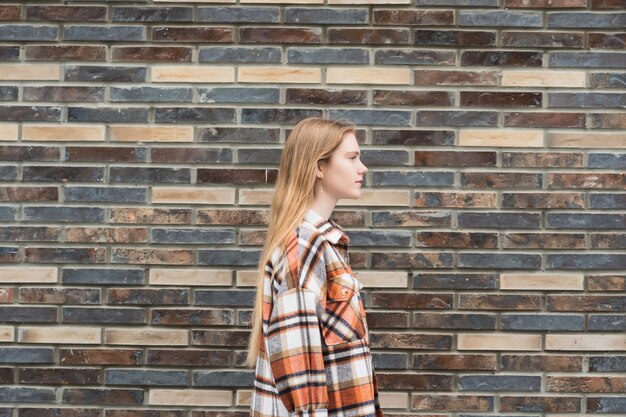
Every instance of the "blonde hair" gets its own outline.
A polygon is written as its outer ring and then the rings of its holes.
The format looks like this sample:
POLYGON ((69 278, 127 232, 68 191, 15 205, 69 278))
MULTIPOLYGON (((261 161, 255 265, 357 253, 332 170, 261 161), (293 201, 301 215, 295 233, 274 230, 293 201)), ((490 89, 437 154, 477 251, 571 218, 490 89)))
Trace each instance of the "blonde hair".
MULTIPOLYGON (((255 367, 262 339, 262 323, 264 296, 264 281, 266 264, 270 261, 272 253, 278 247, 284 252, 287 238, 295 229, 301 221, 304 214, 313 202, 316 177, 315 170, 318 161, 328 161, 333 153, 340 145, 345 133, 356 131, 356 126, 349 121, 329 120, 317 117, 308 117, 297 123, 287 138, 281 156, 276 184, 271 206, 268 230, 258 267, 255 303, 252 318, 252 330, 249 342, 245 366, 255 367)), ((273 279, 275 271, 271 273, 273 279)))

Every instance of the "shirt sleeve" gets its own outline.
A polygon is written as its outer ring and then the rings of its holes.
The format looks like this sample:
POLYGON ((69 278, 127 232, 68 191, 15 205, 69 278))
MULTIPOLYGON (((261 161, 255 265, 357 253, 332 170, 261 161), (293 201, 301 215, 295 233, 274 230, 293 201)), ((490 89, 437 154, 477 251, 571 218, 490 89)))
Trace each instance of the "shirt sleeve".
POLYGON ((268 355, 278 393, 288 412, 290 417, 327 417, 328 397, 326 382, 326 372, 322 350, 322 338, 318 315, 320 298, 319 292, 306 284, 315 280, 309 279, 311 274, 318 274, 325 269, 323 252, 321 243, 315 246, 297 249, 302 243, 296 241, 292 248, 288 263, 290 269, 285 276, 293 278, 293 286, 274 298, 272 312, 268 326, 268 355))

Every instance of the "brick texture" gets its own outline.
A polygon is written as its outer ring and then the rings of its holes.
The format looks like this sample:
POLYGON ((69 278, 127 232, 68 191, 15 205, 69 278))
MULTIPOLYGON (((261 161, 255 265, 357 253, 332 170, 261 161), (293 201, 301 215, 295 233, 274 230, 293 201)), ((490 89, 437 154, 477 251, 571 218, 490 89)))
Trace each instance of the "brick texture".
POLYGON ((388 416, 617 416, 626 413, 626 32, 626 4, 621 0, 223 0, 6 1, 0 8, 0 403, 0 417, 246 417, 254 371, 243 366, 255 291, 255 270, 268 221, 268 212, 282 145, 296 122, 309 116, 349 119, 358 125, 363 161, 369 168, 361 200, 340 201, 333 216, 351 235, 351 262, 362 283, 383 409, 388 416))

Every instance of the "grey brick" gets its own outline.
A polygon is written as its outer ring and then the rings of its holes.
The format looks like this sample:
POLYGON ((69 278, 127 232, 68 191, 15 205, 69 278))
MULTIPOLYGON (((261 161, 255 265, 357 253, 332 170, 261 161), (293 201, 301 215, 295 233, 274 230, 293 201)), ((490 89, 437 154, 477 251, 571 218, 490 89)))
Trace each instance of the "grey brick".
POLYGON ((539 269, 541 266, 541 255, 513 253, 459 253, 458 268, 471 268, 490 269, 494 268, 505 269, 539 269))
POLYGON ((231 229, 199 229, 189 228, 185 229, 179 228, 156 228, 152 230, 153 243, 180 243, 203 244, 235 244, 237 235, 235 230, 231 229))
POLYGON ((617 10, 608 12, 547 12, 547 28, 594 28, 607 29, 611 28, 622 29, 626 27, 626 12, 618 12, 617 10))
POLYGON ((253 384, 255 371, 229 371, 213 370, 206 371, 193 371, 193 387, 227 387, 231 388, 240 387, 249 387, 253 384))
POLYGON ((555 331, 585 331, 585 320, 584 315, 547 314, 509 314, 503 313, 501 317, 502 325, 502 330, 555 331))
POLYGON ((592 269, 615 269, 622 270, 626 269, 626 255, 622 254, 604 254, 582 253, 561 253, 557 254, 547 254, 547 267, 551 269, 579 269, 583 270, 592 269))
MULTIPOLYGON (((189 184, 191 181, 191 173, 189 168, 174 168, 152 167, 111 167, 109 174, 109 182, 142 183, 154 184, 157 183, 185 183, 189 184)), ((139 192, 137 191, 135 193, 139 198, 139 192)))
POLYGON ((474 274, 456 273, 452 274, 440 273, 421 273, 413 275, 413 288, 418 289, 497 289, 497 274, 474 274))
POLYGON ((70 186, 65 188, 65 197, 66 201, 95 202, 118 202, 129 203, 133 202, 142 203, 146 203, 148 191, 146 188, 128 187, 102 187, 80 186, 70 186))
POLYGON ((490 111, 471 111, 467 110, 449 111, 422 111, 418 110, 416 113, 416 126, 434 126, 438 127, 443 126, 458 127, 481 126, 497 126, 498 122, 498 112, 490 111))
POLYGON ((589 330, 591 331, 595 330, 598 331, 617 331, 622 332, 626 331, 626 315, 622 314, 618 315, 594 315, 589 315, 589 330))
POLYGON ((147 324, 146 313, 146 309, 140 308, 111 308, 113 307, 99 308, 67 307, 63 307, 62 311, 63 323, 92 323, 101 324, 106 323, 111 324, 147 324))
POLYGON ((162 370, 148 370, 126 369, 110 369, 105 369, 105 381, 107 385, 163 386, 187 386, 188 371, 162 370))
POLYGON ((24 220, 34 221, 55 222, 96 222, 100 223, 104 221, 104 209, 95 207, 69 207, 71 206, 57 207, 31 206, 29 207, 24 207, 24 220))
POLYGON ((0 207, 0 221, 5 222, 11 222, 15 221, 17 214, 17 208, 15 207, 0 207))
POLYGON ((21 346, 19 347, 4 347, 0 348, 0 363, 5 364, 31 364, 39 363, 43 364, 50 363, 50 364, 54 363, 54 348, 33 348, 25 346, 21 346))
POLYGON ((458 212, 458 226, 464 228, 480 228, 525 229, 539 229, 541 226, 541 213, 504 212, 458 212))
POLYGON ((626 52, 606 52, 584 51, 577 52, 559 51, 549 53, 549 67, 562 67, 585 68, 618 68, 623 69, 626 65, 626 52))
POLYGON ((280 23, 280 7, 251 7, 247 4, 246 7, 198 7, 197 22, 225 23, 251 23, 255 22, 262 23, 280 23))
POLYGON ((332 119, 342 119, 350 121, 358 125, 380 125, 384 126, 388 125, 409 126, 411 123, 411 111, 405 110, 375 110, 365 109, 361 110, 343 109, 329 109, 329 117, 332 119))
POLYGON ((546 213, 546 228, 589 229, 626 229, 626 214, 615 214, 601 213, 597 214, 591 213, 557 213, 546 213))
POLYGON ((612 153, 614 154, 606 153, 601 153, 589 152, 588 159, 588 167, 591 168, 625 169, 626 167, 626 153, 612 153))
POLYGON ((369 23, 368 8, 357 8, 351 9, 345 8, 321 8, 287 7, 285 11, 285 23, 304 24, 341 24, 345 25, 356 24, 363 24, 367 25, 369 23))
POLYGON ((66 26, 64 29, 64 40, 77 41, 120 41, 124 42, 129 41, 143 41, 147 40, 146 27, 142 26, 66 26))
POLYGON ((387 186, 434 187, 452 187, 454 184, 454 172, 432 172, 416 171, 412 170, 408 171, 386 171, 374 172, 372 176, 372 183, 377 186, 387 186))
POLYGON ((428 50, 420 51, 404 49, 402 50, 379 50, 375 52, 374 61, 377 64, 406 65, 455 65, 456 61, 456 52, 452 51, 446 51, 442 50, 436 51, 428 50))
POLYGON ((323 113, 322 110, 312 109, 282 108, 273 108, 269 109, 263 108, 243 108, 241 111, 241 122, 249 124, 281 124, 285 123, 290 124, 295 124, 302 119, 313 116, 322 117, 323 113))
POLYGON ((0 306, 0 322, 11 323, 56 323, 57 319, 56 307, 37 307, 15 306, 0 306))
POLYGON ((541 376, 511 375, 460 375, 458 381, 459 391, 530 391, 541 392, 541 376))
POLYGON ((282 55, 281 49, 277 47, 205 47, 199 49, 199 63, 280 63, 282 55))
POLYGON ((193 7, 147 7, 112 7, 112 22, 189 22, 193 20, 193 7))
POLYGON ((73 269, 68 268, 62 270, 62 283, 67 284, 96 285, 127 285, 132 286, 145 284, 145 273, 143 269, 112 269, 114 268, 100 269, 87 268, 73 269))
POLYGON ((58 34, 59 30, 58 26, 36 25, 22 25, 4 24, 0 26, 0 40, 5 41, 54 41, 58 39, 58 34))
POLYGON ((582 92, 580 93, 548 93, 548 107, 581 108, 626 108, 626 93, 616 93, 582 92))
POLYGON ((67 112, 68 121, 87 122, 123 122, 144 123, 148 122, 149 109, 136 107, 96 107, 92 108, 82 107, 68 107, 67 112))
POLYGON ((369 50, 358 48, 347 48, 343 49, 333 48, 322 48, 288 48, 287 53, 287 57, 288 63, 299 64, 365 64, 369 63, 369 50))
POLYGON ((622 193, 617 194, 609 193, 589 193, 589 209, 626 209, 626 194, 622 193))
POLYGON ((197 290, 195 293, 195 305, 204 306, 229 306, 233 307, 244 306, 253 306, 255 291, 229 290, 197 290))
POLYGON ((276 88, 232 87, 208 87, 206 88, 198 88, 198 102, 203 103, 279 103, 280 97, 280 89, 276 88))
POLYGON ((18 167, 16 166, 0 166, 0 180, 5 181, 13 181, 17 180, 18 174, 18 167))
POLYGON ((351 231, 350 233, 351 245, 369 247, 411 247, 411 238, 414 232, 406 231, 407 232, 400 231, 396 232, 388 231, 378 231, 374 232, 370 231, 351 231))
POLYGON ((38 388, 16 387, 0 387, 0 402, 15 403, 19 403, 23 404, 28 403, 55 403, 56 401, 55 388, 38 388))
POLYGON ((5 61, 15 61, 19 60, 19 55, 20 47, 18 46, 0 46, 0 60, 5 61))
POLYGON ((372 351, 372 358, 375 369, 391 369, 406 370, 408 366, 408 355, 405 353, 379 353, 372 351))
POLYGON ((17 86, 0 86, 0 101, 17 101, 18 97, 18 93, 19 91, 17 86))
POLYGON ((510 11, 506 10, 488 11, 468 11, 460 10, 458 13, 458 26, 479 26, 502 27, 540 27, 543 25, 541 12, 533 11, 510 11))
POLYGON ((158 123, 217 123, 235 123, 236 119, 236 114, 235 109, 229 108, 162 108, 155 108, 155 122, 158 123))
POLYGON ((146 81, 147 67, 141 67, 106 66, 91 65, 67 65, 65 68, 65 81, 93 81, 116 82, 142 82, 146 81))
POLYGON ((626 355, 613 355, 609 356, 589 356, 589 372, 626 372, 626 355))
MULTIPOLYGON (((213 127, 207 128, 200 127, 198 130, 199 142, 213 142, 256 143, 279 143, 280 132, 278 128, 259 128, 237 127, 213 127)), ((231 149, 226 148, 219 154, 220 159, 217 162, 221 161, 226 162, 232 160, 232 154, 231 149)))
POLYGON ((266 164, 278 164, 280 161, 281 151, 276 149, 266 148, 262 149, 261 148, 257 149, 238 149, 238 162, 240 163, 265 165, 266 164))
POLYGON ((250 266, 258 264, 260 254, 259 251, 253 251, 231 250, 225 249, 221 250, 215 249, 209 249, 205 250, 198 250, 198 263, 205 265, 229 265, 250 266))
POLYGON ((193 98, 193 88, 170 88, 148 87, 111 87, 111 101, 116 102, 192 102, 193 98))

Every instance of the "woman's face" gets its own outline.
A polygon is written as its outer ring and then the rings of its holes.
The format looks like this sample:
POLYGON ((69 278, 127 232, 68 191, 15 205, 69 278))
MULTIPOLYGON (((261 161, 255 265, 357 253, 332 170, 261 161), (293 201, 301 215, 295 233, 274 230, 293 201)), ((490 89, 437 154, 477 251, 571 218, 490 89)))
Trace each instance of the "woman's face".
POLYGON ((353 132, 348 132, 343 136, 341 145, 335 150, 330 159, 329 163, 322 167, 323 177, 322 181, 323 193, 331 196, 337 199, 358 199, 361 195, 361 191, 365 178, 365 174, 368 169, 360 160, 360 151, 356 137, 353 132))

